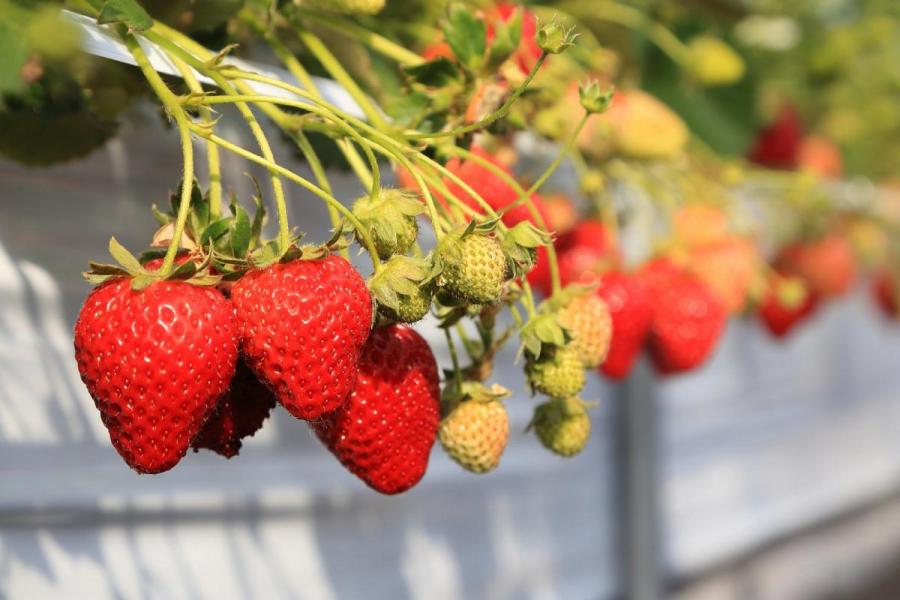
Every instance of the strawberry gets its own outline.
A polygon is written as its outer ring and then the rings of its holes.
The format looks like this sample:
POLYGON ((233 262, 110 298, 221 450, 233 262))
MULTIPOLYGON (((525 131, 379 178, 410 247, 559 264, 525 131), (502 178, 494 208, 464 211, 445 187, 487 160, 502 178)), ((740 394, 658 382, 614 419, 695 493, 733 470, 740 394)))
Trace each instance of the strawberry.
POLYGON ((193 441, 192 446, 195 451, 204 448, 211 450, 227 458, 237 455, 241 447, 243 438, 252 436, 259 430, 276 403, 274 395, 255 376, 246 365, 243 359, 239 357, 236 370, 229 389, 219 400, 215 410, 193 441))
POLYGON ((447 455, 467 471, 480 474, 491 471, 497 467, 507 444, 509 433, 509 421, 506 409, 500 399, 509 393, 498 386, 491 388, 485 388, 479 384, 474 384, 484 391, 477 391, 469 398, 457 403, 441 420, 439 431, 439 439, 447 455))
POLYGON ((786 274, 798 276, 805 280, 815 294, 824 298, 838 296, 847 292, 851 286, 856 275, 856 265, 852 249, 845 237, 837 233, 831 233, 816 240, 797 243, 785 248, 776 262, 778 269, 786 274))
POLYGON ((778 113, 774 121, 759 132, 749 153, 750 160, 768 167, 787 169, 792 169, 796 166, 803 132, 803 127, 796 109, 791 104, 785 104, 778 113))
POLYGON ((612 150, 626 157, 648 160, 669 160, 680 155, 688 141, 689 131, 682 119, 666 105, 655 97, 640 90, 617 91, 608 110, 603 115, 597 115, 579 137, 579 143, 584 151, 593 154, 607 154, 612 150))
POLYGON ((487 30, 486 42, 489 47, 495 36, 496 25, 511 20, 516 10, 522 10, 522 19, 520 39, 519 45, 511 57, 514 61, 523 75, 527 75, 537 62, 542 52, 536 41, 537 25, 537 20, 534 13, 517 4, 504 2, 496 5, 486 14, 487 30))
POLYGON ((821 136, 807 136, 802 140, 798 152, 797 162, 800 169, 811 172, 824 179, 839 179, 843 174, 843 162, 840 150, 832 140, 821 136))
POLYGON ((576 351, 584 368, 589 369, 595 368, 603 362, 609 349, 612 332, 612 323, 609 310, 603 300, 598 296, 591 293, 587 293, 572 299, 558 314, 558 322, 569 331, 572 337, 571 344, 576 351))
POLYGON ((274 392, 279 402, 298 419, 314 419, 341 406, 352 389, 357 363, 372 324, 372 302, 364 280, 347 260, 334 255, 314 260, 296 260, 249 271, 232 288, 232 298, 238 318, 241 347, 248 365, 258 378, 274 392))
POLYGON ((769 289, 760 306, 758 314, 766 328, 777 338, 783 338, 796 326, 814 313, 818 305, 817 297, 807 287, 802 279, 776 275, 770 279, 769 289))
POLYGON ((583 402, 576 398, 556 398, 539 405, 535 410, 531 425, 541 442, 546 448, 563 457, 571 457, 581 452, 586 445, 591 431, 591 422, 583 402))
POLYGON ((652 322, 653 310, 650 298, 639 278, 621 271, 610 271, 602 275, 597 292, 598 296, 605 302, 610 312, 612 323, 612 337, 606 358, 599 368, 601 373, 613 379, 621 379, 628 375, 644 343, 652 322))
POLYGON ((724 328, 726 317, 725 310, 703 283, 695 277, 666 259, 655 259, 641 269, 641 278, 647 287, 653 303, 653 317, 648 340, 648 350, 659 373, 669 374, 691 370, 701 365, 710 355, 719 339, 724 328))
POLYGON ((440 414, 440 393, 437 367, 433 354, 424 339, 412 329, 401 325, 393 325, 374 330, 362 350, 354 390, 344 405, 310 424, 320 439, 345 467, 374 489, 385 494, 396 494, 407 490, 420 481, 426 471, 430 451, 436 439, 440 414))
POLYGON ((233 377, 237 356, 237 327, 234 310, 225 297, 214 289, 176 281, 158 281, 139 291, 132 290, 130 278, 115 278, 95 288, 85 301, 75 326, 75 354, 80 375, 94 401, 109 432, 113 445, 129 466, 141 473, 158 473, 173 468, 184 455, 233 377))
POLYGON ((554 194, 543 198, 544 211, 546 215, 546 224, 549 230, 554 233, 560 235, 565 233, 572 229, 576 224, 578 219, 578 211, 576 206, 571 198, 563 194, 554 194))
POLYGON ((439 285, 444 288, 454 297, 460 300, 477 304, 494 304, 499 301, 506 277, 507 266, 505 257, 500 243, 495 237, 475 232, 469 233, 464 232, 458 235, 448 234, 438 252, 442 266, 439 285))
POLYGON ((526 370, 529 383, 534 391, 540 392, 552 397, 565 397, 572 396, 580 392, 585 383, 585 374, 580 353, 573 344, 543 351, 540 357, 536 359, 529 354, 526 370))
MULTIPOLYGON (((603 223, 597 220, 587 220, 578 224, 568 232, 560 236, 555 243, 561 283, 564 287, 576 283, 592 283, 596 281, 599 272, 618 262, 619 252, 613 237, 603 223)), ((546 249, 542 247, 538 249, 537 263, 528 276, 528 281, 546 296, 550 296, 551 284, 549 265, 546 249)))
MULTIPOLYGON (((461 161, 455 158, 447 162, 446 168, 464 182, 483 199, 487 202, 494 211, 498 211, 511 204, 520 197, 517 192, 506 180, 474 160, 461 161)), ((528 221, 538 226, 524 202, 504 213, 502 220, 505 225, 511 227, 523 221, 528 221)), ((453 196, 481 214, 485 214, 485 209, 476 202, 469 193, 456 183, 447 178, 444 182, 448 190, 453 196)), ((487 161, 511 177, 513 174, 509 166, 498 158, 479 146, 472 146, 471 151, 487 161)), ((535 194, 531 199, 545 223, 549 222, 549 215, 540 197, 535 194)), ((447 202, 440 196, 439 201, 447 202)))
MULTIPOLYGON (((388 189, 381 189, 375 197, 364 196, 355 201, 352 208, 352 213, 365 229, 372 240, 379 258, 386 260, 395 254, 403 254, 416 242, 418 235, 417 215, 423 212, 424 208, 414 195, 400 190, 388 189)), ((364 243, 360 232, 355 231, 358 242, 364 243)))
POLYGON ((888 269, 883 269, 875 275, 872 281, 872 291, 874 299, 884 315, 892 319, 896 319, 900 318, 900 311, 898 311, 898 286, 894 275, 888 269))
POLYGON ((728 236, 722 241, 692 248, 688 251, 687 266, 690 271, 706 284, 709 289, 730 315, 741 312, 746 306, 750 289, 760 263, 760 259, 756 246, 748 240, 734 236, 728 236))
POLYGON ((672 220, 674 233, 679 242, 689 247, 701 246, 715 244, 725 241, 729 238, 729 228, 728 217, 722 209, 715 205, 707 202, 691 202, 681 206, 674 212, 672 220))

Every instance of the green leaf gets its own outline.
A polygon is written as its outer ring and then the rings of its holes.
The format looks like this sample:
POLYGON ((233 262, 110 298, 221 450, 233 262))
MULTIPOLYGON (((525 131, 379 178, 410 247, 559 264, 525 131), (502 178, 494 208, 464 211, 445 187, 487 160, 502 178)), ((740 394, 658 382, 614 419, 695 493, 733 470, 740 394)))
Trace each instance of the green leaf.
POLYGON ((467 8, 458 5, 453 8, 448 21, 444 29, 445 36, 449 45, 462 65, 472 71, 478 71, 484 62, 485 54, 486 26, 484 22, 478 18, 467 8))
POLYGON ((113 237, 111 237, 109 243, 109 252, 111 256, 129 272, 133 274, 142 272, 142 266, 136 257, 132 254, 113 237))
MULTIPOLYGON (((451 61, 444 57, 440 57, 422 64, 404 68, 403 70, 406 75, 412 78, 415 82, 428 87, 442 87, 459 82, 462 78, 462 74, 458 66, 451 61)), ((420 107, 424 105, 424 103, 420 103, 420 107)))
POLYGON ((149 29, 153 24, 152 18, 136 0, 107 0, 101 9, 97 22, 101 24, 116 23, 124 23, 131 31, 143 31, 149 29))
POLYGON ((490 47, 488 56, 487 67, 492 70, 498 67, 507 60, 518 47, 521 39, 522 21, 522 16, 523 10, 518 7, 514 12, 513 16, 507 21, 499 24, 495 27, 495 35, 490 47))
POLYGON ((250 248, 254 248, 259 241, 265 220, 266 212, 265 208, 260 197, 256 196, 254 199, 256 206, 254 217, 251 227, 250 248))
POLYGON ((231 218, 227 217, 218 220, 210 224, 203 232, 199 241, 199 245, 204 246, 210 241, 214 241, 223 235, 228 231, 231 224, 231 218))
POLYGON ((21 74, 21 70, 28 57, 28 50, 27 41, 20 31, 17 31, 12 23, 0 22, 0 57, 4 57, 0 61, 0 94, 19 91, 24 84, 21 74))
POLYGON ((142 290, 146 288, 150 285, 159 280, 152 275, 142 274, 137 276, 132 279, 131 286, 132 290, 138 291, 142 290))
POLYGON ((247 213, 241 206, 236 206, 230 235, 230 239, 232 254, 236 257, 242 258, 246 255, 250 247, 252 232, 251 224, 247 213))
POLYGON ((254 265, 259 268, 263 268, 272 264, 279 260, 284 253, 280 247, 277 240, 272 240, 251 253, 251 260, 254 265))
POLYGON ((168 279, 187 279, 197 272, 197 265, 191 260, 187 260, 181 264, 176 266, 175 270, 169 275, 168 279))

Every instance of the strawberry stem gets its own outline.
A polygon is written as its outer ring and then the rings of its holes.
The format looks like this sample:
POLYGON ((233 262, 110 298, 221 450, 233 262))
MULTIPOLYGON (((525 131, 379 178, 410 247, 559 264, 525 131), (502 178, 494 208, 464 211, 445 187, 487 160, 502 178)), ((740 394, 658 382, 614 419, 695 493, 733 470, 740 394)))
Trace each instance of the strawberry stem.
MULTIPOLYGON (((222 193, 222 182, 218 147, 210 142, 206 142, 206 148, 208 169, 210 214, 213 220, 221 217, 222 193)), ((193 71, 181 60, 174 56, 170 56, 177 69, 181 74, 188 87, 192 93, 202 94, 203 90, 193 71)), ((201 106, 199 110, 202 120, 208 127, 212 127, 214 123, 211 110, 205 106, 201 106)))
POLYGON ((179 133, 183 157, 183 171, 180 202, 172 237, 162 264, 158 272, 159 276, 165 278, 172 272, 175 259, 180 246, 190 208, 193 186, 193 150, 190 132, 191 122, 175 95, 166 85, 150 63, 134 34, 124 34, 123 40, 149 84, 169 115, 175 120, 179 133))
POLYGON ((374 126, 383 131, 389 128, 381 113, 370 99, 322 41, 314 34, 298 25, 297 35, 300 40, 326 70, 353 98, 365 114, 368 119, 374 126))
POLYGON ((499 108, 479 121, 465 126, 432 133, 410 133, 404 135, 407 140, 433 139, 448 137, 455 137, 486 128, 498 120, 506 116, 515 102, 520 98, 532 81, 548 56, 547 51, 543 51, 526 77, 499 108))

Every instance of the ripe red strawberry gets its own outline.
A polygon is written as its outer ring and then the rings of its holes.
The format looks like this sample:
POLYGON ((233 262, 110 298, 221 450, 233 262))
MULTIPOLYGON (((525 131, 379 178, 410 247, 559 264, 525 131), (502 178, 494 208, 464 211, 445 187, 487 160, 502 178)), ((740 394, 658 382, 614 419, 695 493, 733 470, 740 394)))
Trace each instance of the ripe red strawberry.
MULTIPOLYGON (((619 254, 613 237, 602 222, 595 220, 587 220, 578 224, 568 232, 560 236, 555 243, 560 274, 561 284, 565 286, 577 283, 584 283, 588 284, 596 282, 599 273, 618 262, 619 254)), ((528 281, 546 296, 550 296, 551 282, 549 264, 545 247, 539 247, 536 265, 528 275, 528 281)))
POLYGON ((176 281, 158 281, 140 291, 131 290, 131 278, 120 278, 104 283, 93 290, 82 307, 75 328, 75 354, 80 374, 100 413, 114 446, 129 466, 142 473, 159 473, 172 468, 184 455, 233 377, 237 356, 237 327, 234 310, 225 297, 214 289, 176 281))
POLYGON ((647 342, 650 355, 658 371, 664 375, 690 370, 699 366, 709 357, 720 337, 726 321, 725 310, 703 283, 694 276, 665 259, 655 259, 642 268, 641 277, 649 292, 653 306, 653 318, 647 342))
POLYGON ((750 289, 760 263, 760 258, 756 246, 748 240, 740 237, 728 236, 720 242, 694 247, 689 250, 687 256, 687 268, 707 285, 709 289, 730 315, 741 312, 746 306, 750 289))
POLYGON ((640 352, 649 331, 653 315, 653 308, 646 289, 638 277, 621 271, 610 271, 602 275, 597 293, 606 303, 612 319, 612 339, 605 360, 599 367, 600 372, 610 378, 618 380, 627 376, 640 352))
POLYGON ((495 35, 495 24, 509 21, 517 10, 523 10, 520 43, 512 57, 523 74, 528 74, 534 66, 542 52, 536 41, 537 21, 534 13, 517 4, 511 3, 499 3, 487 13, 487 44, 490 45, 495 35))
POLYGON ((771 279, 769 290, 759 308, 759 317, 770 333, 777 338, 783 338, 800 323, 812 315, 818 307, 818 300, 815 294, 809 290, 802 280, 779 276, 777 279, 771 279))
POLYGON ((884 315, 892 319, 900 319, 900 313, 898 310, 898 286, 894 276, 887 269, 883 269, 877 273, 872 281, 872 291, 874 299, 884 315))
POLYGON ((798 243, 784 249, 777 262, 778 269, 789 275, 799 276, 805 280, 815 294, 824 298, 842 295, 849 290, 856 276, 856 264, 852 248, 844 236, 833 232, 816 240, 798 243))
POLYGON ((347 260, 334 255, 314 260, 297 260, 250 271, 233 286, 232 297, 238 320, 241 348, 248 365, 258 378, 274 392, 279 402, 298 419, 314 419, 341 406, 352 389, 358 360, 372 323, 372 302, 364 280, 347 260))
POLYGON ((211 450, 227 458, 237 455, 242 445, 242 439, 254 435, 262 426, 276 402, 274 395, 258 379, 246 365, 243 359, 239 358, 236 370, 228 391, 220 398, 214 411, 192 443, 195 451, 204 448, 211 450))
POLYGON ((728 239, 729 235, 728 215, 719 207, 707 202, 693 202, 682 205, 673 215, 673 231, 680 242, 689 247, 701 246, 719 243, 728 239))
MULTIPOLYGON (((519 195, 515 189, 495 173, 473 160, 451 159, 445 166, 456 176, 468 185, 490 205, 493 210, 498 211, 516 201, 519 195)), ((536 225, 539 225, 532 217, 528 207, 523 203, 505 213, 502 220, 505 225, 511 227, 523 221, 529 221, 536 225)), ((444 182, 452 195, 483 215, 486 211, 460 186, 448 178, 444 182)), ((472 151, 512 177, 512 172, 509 167, 481 147, 473 146, 472 151)), ((536 193, 531 199, 546 224, 549 220, 549 214, 540 197, 536 193)), ((440 201, 446 203, 445 199, 439 197, 440 201)))
POLYGON ((759 132, 752 148, 749 153, 750 160, 762 165, 775 168, 790 169, 796 168, 803 132, 803 127, 797 111, 792 105, 787 104, 782 107, 775 120, 759 132))
POLYGON ((385 494, 396 494, 408 490, 421 480, 427 468, 430 451, 437 437, 440 414, 440 393, 437 367, 433 354, 424 339, 411 328, 399 324, 374 330, 363 349, 353 392, 342 407, 310 424, 321 440, 345 467, 374 489, 385 494))

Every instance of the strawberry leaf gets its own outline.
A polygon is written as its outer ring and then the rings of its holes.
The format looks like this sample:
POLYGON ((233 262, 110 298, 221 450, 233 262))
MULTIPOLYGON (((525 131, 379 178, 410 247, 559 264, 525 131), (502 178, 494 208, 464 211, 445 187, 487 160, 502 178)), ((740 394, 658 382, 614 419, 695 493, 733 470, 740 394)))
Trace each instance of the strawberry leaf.
POLYGON ((469 9, 456 4, 451 10, 449 20, 444 28, 445 37, 455 55, 463 66, 472 71, 478 71, 484 61, 485 53, 486 26, 484 22, 476 17, 469 9))
POLYGON ((131 274, 141 273, 142 269, 141 265, 137 258, 123 246, 112 236, 109 242, 109 252, 111 256, 131 274))
POLYGON ((231 249, 233 256, 240 258, 245 257, 251 245, 252 227, 247 213, 240 205, 234 205, 232 209, 234 213, 234 217, 231 224, 230 239, 231 249))
POLYGON ((153 24, 153 20, 143 7, 135 0, 107 0, 102 7, 97 18, 98 24, 123 23, 132 31, 144 31, 150 28, 153 24))

